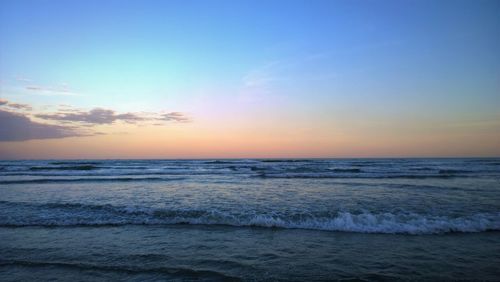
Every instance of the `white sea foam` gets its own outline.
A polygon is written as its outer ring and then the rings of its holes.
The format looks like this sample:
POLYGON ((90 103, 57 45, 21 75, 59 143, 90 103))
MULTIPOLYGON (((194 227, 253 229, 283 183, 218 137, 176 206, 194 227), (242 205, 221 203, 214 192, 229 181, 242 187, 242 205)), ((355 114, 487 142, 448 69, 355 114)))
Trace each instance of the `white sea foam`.
MULTIPOLYGON (((288 215, 273 213, 244 212, 234 213, 217 210, 196 210, 184 209, 172 210, 141 207, 116 207, 109 205, 58 204, 46 204, 42 206, 25 206, 22 212, 0 218, 0 225, 7 226, 30 226, 34 225, 47 226, 98 225, 156 225, 167 224, 223 225, 243 227, 248 226, 275 228, 304 229, 366 233, 415 234, 432 234, 454 232, 476 232, 500 230, 500 212, 492 213, 478 213, 466 216, 456 217, 418 214, 414 213, 355 213, 344 211, 327 215, 301 214, 294 214, 288 215), (36 216, 27 217, 21 216, 27 209, 34 209, 36 216)), ((14 212, 15 208, 10 210, 14 212)))

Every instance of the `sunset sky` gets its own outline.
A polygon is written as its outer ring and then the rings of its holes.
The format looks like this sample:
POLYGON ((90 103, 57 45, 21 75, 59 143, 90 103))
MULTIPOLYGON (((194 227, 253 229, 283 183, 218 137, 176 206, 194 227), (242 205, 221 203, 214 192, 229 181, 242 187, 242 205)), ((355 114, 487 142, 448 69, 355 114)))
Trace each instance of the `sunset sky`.
POLYGON ((391 157, 472 156, 500 156, 500 1, 438 1, 434 0, 364 1, 257 1, 108 1, 6 0, 0 2, 0 159, 115 158, 391 157))

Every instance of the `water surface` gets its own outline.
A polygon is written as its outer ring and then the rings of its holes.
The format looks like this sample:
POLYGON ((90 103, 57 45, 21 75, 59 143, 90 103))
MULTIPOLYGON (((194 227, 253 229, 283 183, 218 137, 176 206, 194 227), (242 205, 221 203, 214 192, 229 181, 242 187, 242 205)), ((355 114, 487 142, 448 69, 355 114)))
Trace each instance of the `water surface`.
POLYGON ((94 160, 0 161, 0 280, 29 280, 34 275, 41 279, 78 277, 82 280, 159 279, 245 280, 412 279, 464 279, 497 280, 500 274, 495 266, 500 264, 500 159, 283 159, 239 160, 94 160))

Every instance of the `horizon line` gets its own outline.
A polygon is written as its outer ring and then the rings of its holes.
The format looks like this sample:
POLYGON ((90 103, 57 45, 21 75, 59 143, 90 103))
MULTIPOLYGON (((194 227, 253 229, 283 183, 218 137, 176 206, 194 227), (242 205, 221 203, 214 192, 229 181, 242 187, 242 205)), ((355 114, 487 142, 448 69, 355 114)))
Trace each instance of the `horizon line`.
POLYGON ((402 156, 392 157, 386 156, 384 157, 256 157, 248 158, 242 157, 216 158, 45 158, 7 159, 0 159, 0 161, 41 161, 64 160, 72 161, 73 160, 87 160, 91 161, 94 160, 98 161, 117 160, 173 160, 171 161, 179 160, 183 160, 187 161, 192 160, 334 160, 357 159, 500 159, 500 156, 448 156, 414 156, 408 157, 402 156))

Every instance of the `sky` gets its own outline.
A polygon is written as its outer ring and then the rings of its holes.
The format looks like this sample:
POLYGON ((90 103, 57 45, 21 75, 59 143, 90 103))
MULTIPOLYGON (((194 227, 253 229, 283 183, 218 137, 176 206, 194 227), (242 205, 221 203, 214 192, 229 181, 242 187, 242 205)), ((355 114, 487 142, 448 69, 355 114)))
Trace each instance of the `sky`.
POLYGON ((386 157, 500 157, 500 1, 468 0, 422 0, 374 1, 370 0, 238 1, 208 0, 199 1, 55 0, 2 0, 0 4, 0 159, 159 158, 277 158, 386 157))

